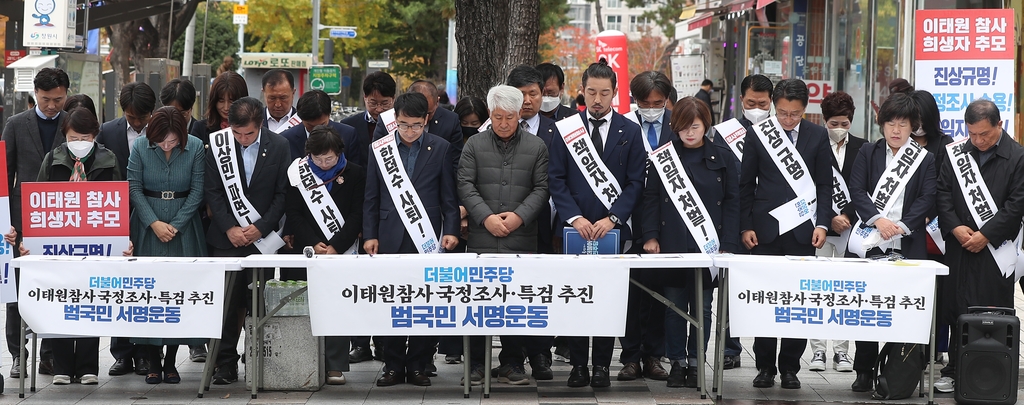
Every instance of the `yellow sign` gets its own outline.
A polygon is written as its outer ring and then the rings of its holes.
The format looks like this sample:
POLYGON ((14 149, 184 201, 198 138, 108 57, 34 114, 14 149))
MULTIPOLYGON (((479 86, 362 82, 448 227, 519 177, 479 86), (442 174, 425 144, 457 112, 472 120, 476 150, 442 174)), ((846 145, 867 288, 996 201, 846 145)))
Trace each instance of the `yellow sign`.
POLYGON ((234 5, 234 11, 233 13, 237 15, 240 14, 247 15, 248 13, 248 5, 234 5))

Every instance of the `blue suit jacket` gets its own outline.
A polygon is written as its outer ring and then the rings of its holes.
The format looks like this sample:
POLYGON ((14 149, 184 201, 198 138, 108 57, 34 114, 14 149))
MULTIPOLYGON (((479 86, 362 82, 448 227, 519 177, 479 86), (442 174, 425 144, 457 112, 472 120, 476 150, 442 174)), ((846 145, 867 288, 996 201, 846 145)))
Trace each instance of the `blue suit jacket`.
MULTIPOLYGON (((345 124, 329 120, 328 125, 336 131, 344 143, 345 149, 344 153, 347 160, 356 163, 361 166, 365 167, 366 159, 367 146, 363 144, 356 134, 356 130, 350 126, 345 124)), ((308 137, 304 126, 300 124, 282 132, 280 135, 288 140, 291 158, 293 160, 306 155, 305 150, 305 144, 308 137)))
MULTIPOLYGON (((449 142, 435 135, 424 133, 420 151, 417 157, 411 181, 423 204, 424 213, 430 220, 439 243, 442 235, 460 235, 460 214, 454 168, 451 164, 453 149, 449 142)), ((371 156, 368 160, 363 222, 363 240, 378 239, 378 253, 417 253, 403 223, 399 209, 394 204, 390 194, 389 187, 381 173, 375 157, 371 156)))
MULTIPOLYGON (((369 148, 372 141, 371 134, 369 130, 368 123, 365 118, 366 112, 364 111, 345 118, 340 121, 343 124, 349 125, 354 128, 356 136, 360 143, 362 149, 362 154, 365 156, 364 161, 371 158, 369 148)), ((362 164, 365 169, 366 164, 362 164)))
MULTIPOLYGON (((438 107, 435 111, 433 118, 429 121, 426 131, 448 141, 453 147, 452 162, 453 170, 457 170, 464 144, 464 139, 460 120, 457 114, 446 109, 438 107)), ((387 134, 386 128, 382 125, 378 124, 375 129, 373 136, 373 140, 379 139, 387 134)))
MULTIPOLYGON (((564 142, 552 142, 549 170, 549 188, 560 218, 564 221, 581 214, 590 221, 595 222, 608 216, 613 213, 623 222, 627 221, 639 202, 643 193, 646 158, 639 126, 616 112, 613 112, 602 156, 603 161, 622 188, 622 192, 610 210, 606 209, 601 201, 591 188, 589 178, 582 173, 570 155, 564 142)), ((631 229, 624 225, 615 227, 621 230, 620 240, 624 241, 632 239, 631 229)), ((580 113, 589 130, 589 125, 585 111, 580 113)))

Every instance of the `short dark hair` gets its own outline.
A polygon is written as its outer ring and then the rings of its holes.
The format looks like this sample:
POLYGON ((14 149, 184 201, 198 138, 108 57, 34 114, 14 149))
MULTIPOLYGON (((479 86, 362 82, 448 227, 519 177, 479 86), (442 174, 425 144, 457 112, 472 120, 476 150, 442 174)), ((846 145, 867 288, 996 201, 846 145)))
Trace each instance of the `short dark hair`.
POLYGON ((709 79, 704 79, 701 84, 701 87, 706 86, 713 86, 714 82, 709 79))
POLYGON ((544 84, 541 75, 535 68, 527 65, 518 65, 512 69, 509 73, 505 84, 517 88, 527 87, 532 84, 537 84, 539 89, 543 90, 544 84))
POLYGON ((217 76, 214 80, 210 89, 206 115, 206 127, 211 132, 216 131, 220 129, 221 121, 228 117, 220 117, 217 107, 217 102, 222 98, 226 98, 235 101, 248 96, 248 89, 244 77, 233 71, 227 71, 217 76))
POLYGON ((896 93, 902 93, 910 95, 916 90, 906 79, 902 78, 896 78, 890 82, 887 86, 891 94, 896 93))
POLYGON ((765 76, 760 74, 746 76, 741 82, 741 91, 740 96, 744 97, 748 89, 754 92, 767 92, 770 96, 773 91, 774 87, 771 80, 765 76))
POLYGON ((55 68, 42 68, 36 75, 33 80, 34 88, 36 90, 49 91, 62 86, 66 91, 70 86, 70 82, 69 77, 66 72, 61 69, 55 68))
POLYGON ((154 112, 146 131, 146 138, 152 143, 159 143, 164 141, 170 133, 175 133, 179 138, 179 142, 177 146, 183 152, 188 141, 188 123, 186 119, 178 108, 173 106, 165 106, 158 109, 154 112))
POLYGON ((309 121, 318 119, 331 113, 331 98, 327 93, 321 90, 311 90, 303 94, 298 100, 296 108, 296 112, 299 118, 304 121, 309 121))
POLYGON ((686 129, 693 125, 694 121, 700 119, 705 126, 706 130, 711 127, 712 119, 711 111, 704 102, 692 96, 687 96, 680 100, 674 105, 670 119, 671 128, 673 132, 678 132, 686 129))
MULTIPOLYGON (((264 104, 255 98, 247 96, 234 101, 230 106, 228 119, 229 125, 236 126, 243 126, 255 123, 257 127, 261 127, 263 123, 264 113, 264 104)), ((217 129, 211 129, 212 131, 217 129)))
POLYGON ((823 118, 827 120, 832 117, 841 116, 847 117, 851 122, 854 118, 855 106, 853 98, 847 93, 842 91, 836 91, 825 96, 821 102, 821 109, 823 118))
POLYGON ((344 142, 334 129, 328 124, 316 126, 309 134, 305 144, 304 150, 307 155, 320 155, 333 151, 340 155, 344 153, 345 147, 344 142))
POLYGON ((807 85, 803 80, 797 79, 784 79, 777 84, 774 89, 772 95, 772 100, 774 104, 783 99, 791 101, 800 101, 805 108, 807 106, 809 99, 809 95, 807 85))
POLYGON ((471 114, 475 114, 481 122, 486 121, 489 117, 489 112, 485 102, 477 97, 467 96, 458 101, 453 111, 459 116, 460 120, 471 114))
POLYGON ((997 126, 1001 120, 999 109, 993 101, 986 99, 978 99, 971 102, 966 109, 964 119, 967 124, 972 125, 987 119, 991 126, 997 126))
POLYGON ((427 118, 429 106, 426 98, 423 94, 413 91, 398 95, 394 103, 394 108, 396 116, 403 115, 408 117, 421 118, 427 118))
POLYGON ((127 113, 129 110, 137 114, 149 114, 154 110, 156 102, 156 95, 150 86, 143 82, 131 82, 124 86, 120 92, 118 102, 123 112, 127 113))
POLYGON ((613 88, 617 88, 617 76, 615 72, 608 64, 607 60, 602 57, 598 62, 590 64, 583 74, 582 81, 583 86, 585 87, 588 79, 593 78, 610 79, 613 88))
POLYGON ((94 102, 91 97, 85 94, 76 94, 67 98, 64 105, 63 110, 70 113, 74 109, 80 107, 84 107, 96 115, 96 108, 94 102))
POLYGON ((368 96, 374 92, 379 92, 384 97, 395 97, 397 90, 397 86, 395 80, 387 73, 381 71, 377 71, 366 76, 363 81, 362 87, 363 95, 368 96))
POLYGON ((286 82, 291 89, 295 90, 295 82, 294 75, 289 71, 281 69, 271 69, 263 75, 261 88, 265 89, 269 86, 276 86, 286 82))
POLYGON ((565 77, 563 70, 557 65, 550 63, 541 63, 535 67, 541 76, 542 82, 546 84, 552 77, 556 78, 560 88, 564 87, 565 77))
POLYGON ((416 80, 408 87, 407 92, 412 92, 423 93, 424 91, 430 93, 433 98, 437 99, 439 96, 439 91, 437 87, 433 82, 426 80, 416 80))
POLYGON ((630 81, 630 90, 634 98, 638 101, 647 99, 650 95, 652 91, 657 91, 667 99, 672 88, 672 83, 666 75, 660 72, 654 71, 646 71, 638 74, 630 81))
POLYGON ((927 137, 931 138, 940 136, 944 133, 941 128, 940 114, 937 103, 932 93, 925 90, 915 90, 911 95, 918 107, 921 118, 921 125, 927 137))
POLYGON ((190 111, 196 102, 196 89, 188 79, 177 78, 170 81, 161 89, 160 98, 162 104, 166 106, 176 103, 182 108, 190 111))
POLYGON ((885 123, 900 119, 906 119, 910 121, 911 125, 911 129, 915 130, 921 126, 919 107, 916 102, 909 96, 903 93, 894 93, 887 98, 880 108, 878 113, 877 122, 880 127, 884 127, 885 123))
POLYGON ((678 97, 677 90, 673 87, 672 87, 668 95, 668 100, 673 106, 677 103, 678 97))
POLYGON ((77 133, 84 134, 90 134, 95 136, 99 133, 100 127, 96 114, 83 107, 78 107, 71 110, 63 122, 61 132, 66 134, 71 130, 77 133))

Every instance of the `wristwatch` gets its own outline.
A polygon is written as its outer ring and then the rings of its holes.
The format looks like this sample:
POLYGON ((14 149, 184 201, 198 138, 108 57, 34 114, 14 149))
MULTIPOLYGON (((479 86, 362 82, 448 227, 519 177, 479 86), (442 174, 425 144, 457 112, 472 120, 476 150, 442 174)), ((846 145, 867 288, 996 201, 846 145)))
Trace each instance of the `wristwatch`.
POLYGON ((617 225, 622 225, 622 223, 620 219, 614 214, 610 214, 608 217, 610 221, 617 225))

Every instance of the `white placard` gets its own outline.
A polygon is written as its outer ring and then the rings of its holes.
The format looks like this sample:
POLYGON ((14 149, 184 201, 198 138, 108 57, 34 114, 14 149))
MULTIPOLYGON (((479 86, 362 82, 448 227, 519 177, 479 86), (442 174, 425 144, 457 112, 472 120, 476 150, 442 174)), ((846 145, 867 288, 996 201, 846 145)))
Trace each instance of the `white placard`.
POLYGON ((629 276, 629 260, 622 260, 551 255, 524 257, 478 257, 445 254, 441 255, 405 255, 349 256, 311 259, 307 267, 309 305, 313 334, 317 336, 390 335, 458 336, 464 335, 619 336, 624 335, 629 276))
POLYGON ((742 161, 745 136, 747 132, 745 127, 735 118, 726 121, 714 126, 715 131, 724 139, 738 159, 742 161))
POLYGON ((89 237, 85 236, 51 237, 24 237, 22 243, 27 250, 33 255, 58 256, 107 256, 120 257, 129 246, 129 236, 95 236, 89 237))
POLYGON ((673 55, 670 57, 672 69, 673 86, 676 90, 680 98, 696 95, 699 90, 703 81, 707 76, 705 73, 704 55, 673 55))
POLYGON ((19 294, 19 309, 24 320, 36 333, 87 336, 127 336, 153 338, 220 338, 223 317, 224 261, 187 258, 100 258, 54 257, 40 258, 25 257, 33 259, 20 261, 21 275, 19 294))
POLYGON ((732 336, 749 337, 775 337, 854 340, 861 341, 897 341, 928 344, 933 307, 934 284, 936 269, 927 265, 899 265, 892 262, 808 260, 763 260, 753 257, 748 260, 732 259, 729 264, 729 313, 732 336))

